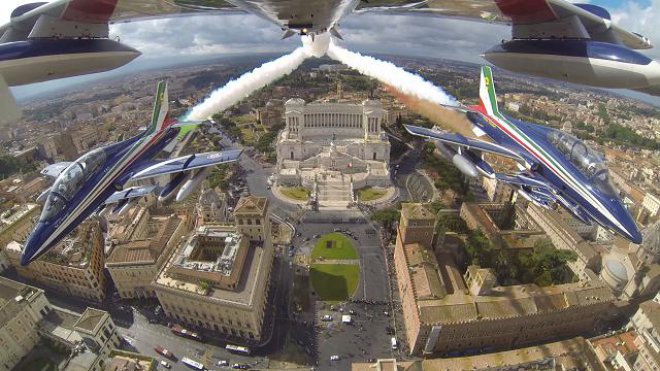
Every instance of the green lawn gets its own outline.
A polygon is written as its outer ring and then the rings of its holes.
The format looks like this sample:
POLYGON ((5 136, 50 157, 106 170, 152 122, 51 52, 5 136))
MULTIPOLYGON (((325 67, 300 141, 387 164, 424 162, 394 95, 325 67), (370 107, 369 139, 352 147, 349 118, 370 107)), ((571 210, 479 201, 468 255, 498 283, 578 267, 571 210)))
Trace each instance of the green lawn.
POLYGON ((386 190, 384 189, 378 189, 370 187, 366 187, 361 189, 357 190, 358 194, 358 199, 361 201, 371 201, 376 200, 381 198, 386 195, 386 190))
POLYGON ((353 295, 357 287, 360 274, 359 265, 355 264, 312 264, 310 274, 313 287, 317 295, 321 300, 328 301, 345 301, 353 295))
POLYGON ((198 126, 199 125, 187 125, 189 126, 184 126, 180 128, 179 134, 177 135, 177 139, 179 139, 179 140, 183 139, 188 132, 195 130, 198 126))
POLYGON ((306 201, 309 199, 310 191, 305 188, 301 187, 281 187, 280 190, 282 194, 291 199, 302 201, 306 201))
POLYGON ((317 259, 321 258, 328 259, 358 259, 358 254, 351 241, 348 237, 340 233, 335 232, 322 236, 316 244, 312 252, 312 259, 317 259), (328 243, 331 243, 331 247, 328 247, 328 243))

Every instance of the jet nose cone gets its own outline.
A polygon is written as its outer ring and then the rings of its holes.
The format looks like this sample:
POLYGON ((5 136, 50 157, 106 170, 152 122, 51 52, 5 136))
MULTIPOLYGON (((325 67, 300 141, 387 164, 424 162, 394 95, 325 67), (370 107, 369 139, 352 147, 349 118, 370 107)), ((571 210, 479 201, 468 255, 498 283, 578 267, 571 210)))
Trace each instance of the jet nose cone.
POLYGON ((21 255, 20 262, 21 266, 26 266, 38 257, 37 253, 40 249, 44 241, 41 238, 43 227, 42 223, 39 223, 30 235, 24 247, 21 255))
POLYGON ((631 215, 627 213, 626 217, 623 218, 623 229, 621 234, 626 237, 632 242, 636 244, 641 244, 643 238, 641 233, 634 220, 631 215))
POLYGON ((631 237, 631 241, 636 244, 641 244, 643 240, 643 238, 641 233, 635 226, 635 229, 630 231, 631 237))

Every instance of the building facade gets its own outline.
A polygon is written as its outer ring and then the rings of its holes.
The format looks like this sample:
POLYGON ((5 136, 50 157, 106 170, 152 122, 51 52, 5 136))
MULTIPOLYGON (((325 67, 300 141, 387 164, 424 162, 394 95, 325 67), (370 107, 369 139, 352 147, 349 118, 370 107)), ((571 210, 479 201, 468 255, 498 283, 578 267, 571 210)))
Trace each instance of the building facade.
POLYGON ((27 354, 33 349, 40 339, 37 330, 37 326, 49 310, 49 304, 42 290, 4 278, 0 276, 0 370, 9 371, 27 354))
POLYGON ((660 292, 653 299, 640 304, 639 308, 630 321, 629 327, 634 328, 637 335, 635 341, 635 345, 639 348, 639 353, 634 363, 634 370, 638 371, 647 370, 655 371, 660 370, 660 292))
POLYGON ((546 210, 530 204, 527 208, 527 212, 539 227, 545 232, 552 242, 555 247, 559 249, 574 251, 577 255, 578 259, 566 263, 574 274, 581 279, 588 279, 587 268, 593 271, 597 271, 599 267, 601 259, 595 248, 588 242, 584 240, 576 230, 566 223, 566 219, 562 217, 558 210, 546 210))
POLYGON ((174 321, 190 326, 216 331, 237 342, 253 343, 262 340, 271 271, 274 258, 274 249, 271 241, 267 202, 265 198, 250 197, 238 201, 235 214, 236 226, 209 224, 199 227, 189 235, 185 242, 178 246, 158 276, 154 284, 157 296, 167 316, 174 321))
POLYGON ((20 259, 22 247, 19 243, 9 244, 5 249, 7 256, 19 275, 32 281, 54 289, 64 294, 96 302, 102 302, 105 296, 106 280, 104 269, 105 257, 103 232, 98 220, 88 219, 75 229, 71 234, 56 245, 41 257, 27 266, 20 266, 20 259))
POLYGON ((611 309, 614 298, 609 288, 600 280, 585 281, 547 287, 531 285, 498 286, 492 271, 471 266, 462 278, 455 267, 443 256, 442 265, 429 244, 421 242, 404 243, 408 223, 404 218, 408 215, 402 212, 394 255, 394 261, 399 293, 401 297, 406 338, 412 354, 443 354, 470 349, 510 349, 547 340, 549 337, 566 338, 590 331, 606 318, 611 309))
POLYGON ((390 143, 381 126, 387 118, 387 113, 378 101, 368 100, 360 104, 336 103, 307 103, 301 99, 295 98, 285 102, 285 117, 286 127, 280 134, 277 144, 277 155, 278 183, 288 185, 301 185, 314 191, 318 184, 325 185, 320 179, 342 181, 346 184, 346 189, 350 191, 349 183, 355 189, 367 186, 390 186, 389 169, 390 143))
POLYGON ((174 247, 180 243, 180 239, 189 232, 191 215, 182 215, 153 212, 146 208, 140 208, 139 212, 133 218, 134 224, 143 230, 134 230, 128 240, 116 243, 106 261, 106 267, 111 276, 120 297, 127 299, 156 297, 152 283, 171 254, 174 247))

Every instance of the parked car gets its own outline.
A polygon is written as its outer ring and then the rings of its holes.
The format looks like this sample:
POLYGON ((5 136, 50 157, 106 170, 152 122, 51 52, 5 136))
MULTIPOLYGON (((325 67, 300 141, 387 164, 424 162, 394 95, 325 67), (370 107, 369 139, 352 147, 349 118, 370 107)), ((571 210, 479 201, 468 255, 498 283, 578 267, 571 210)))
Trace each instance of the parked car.
POLYGON ((322 318, 323 321, 332 321, 333 319, 334 318, 330 315, 324 315, 322 318))
POLYGON ((161 360, 160 363, 161 366, 167 369, 171 368, 171 365, 167 362, 163 360, 161 360))
POLYGON ((218 360, 217 365, 218 366, 223 367, 227 367, 229 366, 229 362, 228 360, 220 359, 222 360, 218 360))
POLYGON ((340 356, 338 355, 331 355, 330 360, 331 361, 338 361, 340 360, 340 356))

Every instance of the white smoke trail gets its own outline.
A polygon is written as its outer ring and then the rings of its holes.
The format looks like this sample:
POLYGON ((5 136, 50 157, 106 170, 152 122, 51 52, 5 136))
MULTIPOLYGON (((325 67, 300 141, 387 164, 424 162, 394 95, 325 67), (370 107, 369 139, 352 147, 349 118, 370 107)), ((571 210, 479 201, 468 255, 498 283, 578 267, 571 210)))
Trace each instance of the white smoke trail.
POLYGON ((203 102, 192 109, 184 120, 197 121, 204 120, 216 113, 223 111, 248 96, 254 91, 263 87, 283 76, 293 72, 310 55, 304 47, 299 47, 291 53, 267 63, 239 77, 238 79, 229 81, 226 85, 212 92, 210 96, 203 102))
POLYGON ((409 95, 443 105, 451 105, 453 106, 458 104, 455 98, 446 93, 440 88, 425 80, 421 76, 410 73, 395 65, 389 62, 382 61, 368 56, 364 56, 358 53, 352 52, 336 45, 331 40, 327 54, 329 57, 347 65, 365 75, 369 76, 395 88, 405 94, 409 95))

